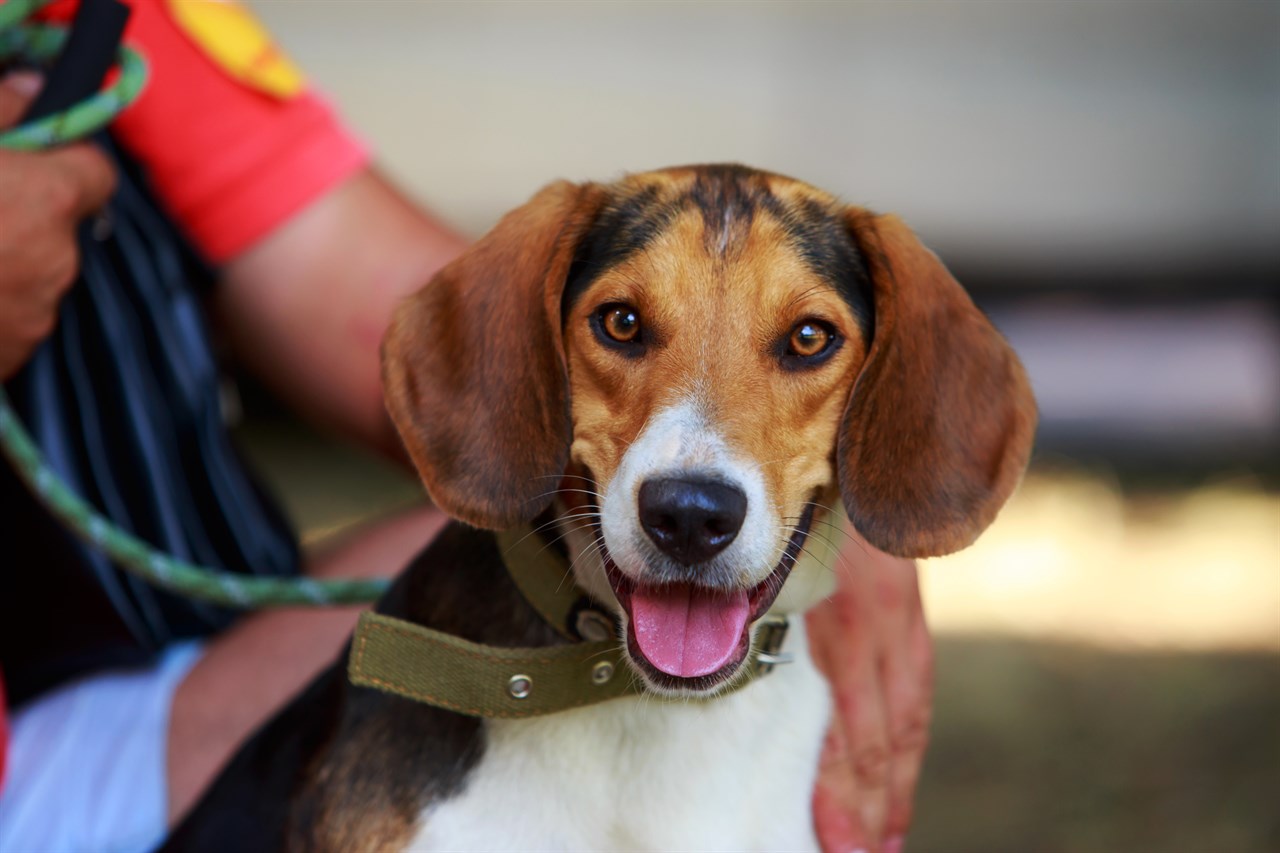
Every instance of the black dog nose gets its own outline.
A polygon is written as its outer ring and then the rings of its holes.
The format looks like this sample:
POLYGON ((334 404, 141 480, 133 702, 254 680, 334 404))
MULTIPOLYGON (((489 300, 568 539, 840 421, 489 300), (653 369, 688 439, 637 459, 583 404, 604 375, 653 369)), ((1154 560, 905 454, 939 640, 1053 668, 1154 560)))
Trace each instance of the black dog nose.
POLYGON ((641 525, 660 550, 681 564, 688 565, 707 561, 726 548, 736 538, 747 512, 747 498, 743 491, 737 487, 706 479, 663 478, 645 481, 640 487, 638 506, 641 525))

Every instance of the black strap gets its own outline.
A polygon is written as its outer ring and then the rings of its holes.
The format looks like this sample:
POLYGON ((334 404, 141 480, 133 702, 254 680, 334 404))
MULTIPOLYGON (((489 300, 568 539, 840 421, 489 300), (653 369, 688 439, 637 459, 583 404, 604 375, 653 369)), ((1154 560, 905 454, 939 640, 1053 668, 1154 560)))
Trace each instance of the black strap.
POLYGON ((81 0, 66 43, 56 62, 46 74, 41 91, 25 113, 20 123, 38 119, 66 109, 97 92, 114 61, 131 9, 116 0, 81 0))

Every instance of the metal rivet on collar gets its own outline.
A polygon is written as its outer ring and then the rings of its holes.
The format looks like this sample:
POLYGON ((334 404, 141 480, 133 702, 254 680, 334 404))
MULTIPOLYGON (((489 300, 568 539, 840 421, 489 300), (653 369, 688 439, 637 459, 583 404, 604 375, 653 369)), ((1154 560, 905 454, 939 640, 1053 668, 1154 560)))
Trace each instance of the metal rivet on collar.
POLYGON ((575 628, 579 636, 583 639, 590 642, 597 642, 610 639, 613 634, 613 624, 609 617, 597 610, 587 608, 580 611, 577 615, 575 622, 575 628))
POLYGON ((511 696, 516 699, 524 699, 530 695, 532 687, 532 681, 531 677, 523 674, 518 674, 511 677, 508 684, 508 691, 511 696))
POLYGON ((614 666, 611 662, 605 661, 600 661, 593 666, 591 675, 593 683, 597 685, 602 685, 608 683, 611 679, 615 671, 614 666))

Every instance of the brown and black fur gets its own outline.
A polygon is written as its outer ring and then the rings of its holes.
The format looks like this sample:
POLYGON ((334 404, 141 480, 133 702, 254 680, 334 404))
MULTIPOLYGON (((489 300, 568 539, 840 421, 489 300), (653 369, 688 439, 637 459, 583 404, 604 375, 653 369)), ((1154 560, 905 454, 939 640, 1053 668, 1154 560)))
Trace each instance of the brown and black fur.
MULTIPOLYGON (((409 841, 415 821, 427 803, 456 794, 484 751, 484 721, 348 684, 345 655, 247 742, 189 816, 174 831, 162 850, 214 853, 291 850, 365 851, 399 849, 409 841)), ((508 576, 492 534, 454 522, 411 564, 376 608, 380 612, 482 643, 499 646, 549 646, 565 641, 528 606, 508 576)))
POLYGON ((772 175, 738 165, 729 164, 666 170, 663 175, 689 171, 693 182, 672 183, 660 180, 617 188, 578 247, 564 290, 562 314, 582 295, 584 288, 604 272, 644 248, 669 227, 680 211, 695 209, 703 221, 703 247, 708 253, 724 255, 741 247, 757 215, 767 215, 779 221, 806 262, 847 300, 868 339, 872 332, 874 306, 870 276, 846 230, 838 205, 811 198, 787 199, 776 197, 767 184, 772 175))
MULTIPOLYGON (((839 294, 856 320, 858 357, 850 362, 835 458, 841 495, 856 528, 879 549, 903 557, 935 556, 965 548, 989 524, 1018 481, 1030 452, 1037 413, 1026 377, 1013 351, 941 263, 898 218, 844 205, 834 197, 790 178, 737 166, 682 167, 635 175, 609 185, 555 182, 514 212, 398 310, 384 345, 384 382, 390 411, 433 499, 453 516, 481 527, 507 528, 546 509, 554 493, 545 485, 566 471, 573 432, 565 322, 584 292, 664 241, 665 260, 697 259, 704 267, 725 258, 742 268, 743 253, 762 244, 798 257, 810 275, 839 294)), ((745 261, 769 264, 765 254, 745 261)))

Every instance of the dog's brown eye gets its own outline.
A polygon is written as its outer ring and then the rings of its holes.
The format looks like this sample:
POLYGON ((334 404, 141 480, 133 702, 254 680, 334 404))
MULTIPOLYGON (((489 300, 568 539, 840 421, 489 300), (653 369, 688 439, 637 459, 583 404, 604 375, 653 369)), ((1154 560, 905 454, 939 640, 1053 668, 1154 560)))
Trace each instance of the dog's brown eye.
POLYGON ((601 326, 610 339, 622 343, 628 343, 635 342, 639 335, 641 327, 640 320, 637 312, 629 306, 623 305, 608 306, 602 311, 601 320, 601 326))
POLYGON ((792 330, 789 341, 788 354, 803 358, 807 358, 817 355, 825 350, 831 344, 832 334, 824 326, 812 321, 807 321, 799 324, 792 330))
POLYGON ((798 322, 791 330, 788 335, 777 342, 776 351, 781 367, 787 370, 807 370, 816 368, 825 363, 841 348, 842 340, 838 332, 830 323, 815 318, 798 322))

